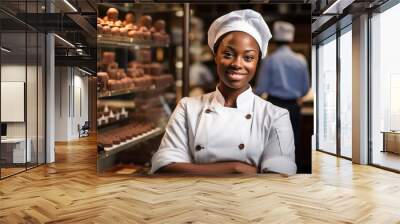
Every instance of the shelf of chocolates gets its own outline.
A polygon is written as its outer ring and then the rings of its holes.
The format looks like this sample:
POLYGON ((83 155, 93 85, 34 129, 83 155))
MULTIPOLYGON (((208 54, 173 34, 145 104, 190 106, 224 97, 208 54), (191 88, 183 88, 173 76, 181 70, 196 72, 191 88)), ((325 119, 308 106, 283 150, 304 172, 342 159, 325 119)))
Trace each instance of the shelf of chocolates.
POLYGON ((120 20, 119 15, 119 11, 115 8, 109 8, 105 17, 101 18, 97 17, 97 29, 98 34, 97 43, 104 46, 115 47, 138 47, 142 46, 151 47, 168 47, 170 42, 170 35, 165 31, 166 23, 164 20, 158 20, 153 22, 151 15, 142 15, 136 22, 136 14, 133 12, 128 12, 123 20, 120 20))
POLYGON ((130 115, 132 114, 133 107, 128 108, 123 106, 113 106, 105 105, 103 106, 98 106, 97 115, 97 125, 99 128, 108 125, 117 123, 126 120, 128 120, 130 115))
POLYGON ((97 135, 99 152, 98 157, 98 166, 101 170, 111 165, 116 157, 114 155, 127 149, 133 148, 136 144, 145 142, 164 133, 164 127, 169 115, 165 110, 166 106, 161 102, 166 89, 176 84, 172 74, 168 74, 168 70, 159 62, 153 61, 152 54, 166 49, 154 49, 154 47, 168 47, 171 41, 170 36, 166 31, 166 22, 162 20, 153 21, 152 17, 143 13, 137 15, 133 12, 123 13, 124 19, 117 9, 110 5, 105 17, 97 18, 97 38, 99 57, 97 68, 97 78, 98 104, 100 108, 98 112, 98 120, 99 130, 97 135), (121 50, 116 48, 125 48, 129 50, 121 50), (133 62, 125 60, 133 58, 133 62))
POLYGON ((106 158, 113 154, 115 154, 131 147, 137 144, 164 133, 164 129, 160 127, 153 126, 152 124, 146 123, 135 123, 113 129, 109 131, 98 134, 97 138, 99 146, 104 150, 99 153, 98 157, 102 158, 106 158))
POLYGON ((98 145, 101 153, 107 153, 99 158, 102 159, 108 156, 121 151, 132 147, 136 144, 147 140, 157 135, 162 134, 163 127, 165 127, 165 122, 162 118, 164 112, 162 106, 159 101, 156 100, 157 97, 150 97, 150 98, 139 100, 138 103, 129 100, 127 101, 120 100, 116 101, 112 100, 108 100, 102 101, 98 108, 98 115, 101 114, 101 117, 105 117, 103 113, 111 112, 115 115, 113 120, 109 120, 107 124, 103 123, 100 130, 97 135, 98 145), (115 119, 118 113, 119 117, 126 120, 119 120, 115 119))
POLYGON ((148 50, 141 49, 138 54, 140 61, 130 61, 127 69, 119 68, 118 63, 115 62, 115 53, 107 51, 103 52, 101 61, 98 64, 98 71, 97 75, 98 85, 98 97, 101 98, 128 94, 152 90, 169 87, 174 84, 174 77, 170 74, 165 74, 162 64, 155 62, 151 62, 151 52, 148 50))

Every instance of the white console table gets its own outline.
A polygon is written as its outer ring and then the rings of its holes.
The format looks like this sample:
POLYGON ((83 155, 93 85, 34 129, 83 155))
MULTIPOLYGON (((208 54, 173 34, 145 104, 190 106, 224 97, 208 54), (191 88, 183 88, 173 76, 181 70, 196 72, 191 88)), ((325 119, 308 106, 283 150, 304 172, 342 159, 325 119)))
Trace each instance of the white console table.
POLYGON ((31 148, 32 142, 30 138, 27 138, 26 141, 28 143, 25 152, 25 138, 7 138, 5 139, 1 139, 1 146, 2 152, 4 152, 12 149, 12 163, 20 163, 31 162, 31 148))

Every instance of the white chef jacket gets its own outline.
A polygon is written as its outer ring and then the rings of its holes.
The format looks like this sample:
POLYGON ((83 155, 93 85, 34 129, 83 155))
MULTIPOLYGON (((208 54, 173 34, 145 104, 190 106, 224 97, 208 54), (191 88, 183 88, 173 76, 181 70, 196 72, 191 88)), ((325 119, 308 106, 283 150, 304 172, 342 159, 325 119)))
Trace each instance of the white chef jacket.
POLYGON ((292 175, 296 173, 294 138, 288 111, 272 104, 255 95, 250 88, 239 95, 236 102, 237 108, 224 107, 225 99, 217 87, 215 92, 195 97, 186 97, 181 99, 171 116, 158 151, 152 156, 152 166, 150 171, 151 175, 160 168, 172 163, 193 163, 200 164, 230 161, 240 161, 257 167, 259 172, 274 172, 292 175))

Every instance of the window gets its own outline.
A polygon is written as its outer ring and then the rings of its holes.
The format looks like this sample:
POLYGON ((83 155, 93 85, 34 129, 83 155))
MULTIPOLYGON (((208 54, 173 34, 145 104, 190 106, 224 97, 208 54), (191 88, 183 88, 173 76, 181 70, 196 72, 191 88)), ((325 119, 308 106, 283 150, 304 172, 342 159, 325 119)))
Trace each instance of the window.
POLYGON ((370 114, 371 124, 372 156, 372 163, 378 165, 393 169, 400 170, 400 156, 387 148, 384 143, 395 143, 394 149, 399 149, 400 129, 400 102, 399 98, 400 92, 400 64, 398 60, 398 53, 400 50, 399 38, 400 40, 400 30, 395 28, 400 20, 400 3, 382 13, 374 15, 371 19, 371 46, 371 95, 370 99, 371 109, 370 114), (388 139, 384 139, 386 134, 392 134, 398 136, 393 138, 394 142, 387 142, 388 139))
POLYGON ((332 153, 336 153, 336 36, 334 35, 319 46, 318 51, 318 98, 317 96, 318 104, 318 141, 318 149, 324 151, 332 153))
POLYGON ((343 34, 340 37, 340 136, 340 154, 345 157, 352 158, 352 37, 351 26, 349 26, 342 31, 343 34))

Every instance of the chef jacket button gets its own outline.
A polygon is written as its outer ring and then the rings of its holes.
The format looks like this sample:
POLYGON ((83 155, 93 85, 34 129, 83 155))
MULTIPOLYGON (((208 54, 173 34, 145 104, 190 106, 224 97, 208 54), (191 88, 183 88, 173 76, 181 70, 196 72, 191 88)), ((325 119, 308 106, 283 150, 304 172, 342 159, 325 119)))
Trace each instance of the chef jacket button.
POLYGON ((210 113, 212 111, 210 109, 206 109, 205 111, 206 113, 210 113))
POLYGON ((251 119, 251 114, 248 114, 244 117, 247 119, 251 119))
POLYGON ((240 145, 238 146, 240 150, 243 150, 245 146, 243 143, 242 144, 238 144, 240 145))
POLYGON ((200 146, 202 145, 198 145, 195 147, 196 151, 199 151, 205 147, 200 146))

